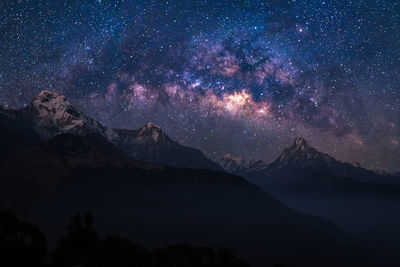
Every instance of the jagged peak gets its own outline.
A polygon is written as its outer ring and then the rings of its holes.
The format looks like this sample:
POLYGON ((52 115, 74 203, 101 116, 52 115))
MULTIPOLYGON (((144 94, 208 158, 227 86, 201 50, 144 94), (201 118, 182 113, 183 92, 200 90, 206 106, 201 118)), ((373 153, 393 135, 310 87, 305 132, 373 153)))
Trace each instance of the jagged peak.
POLYGON ((84 116, 81 112, 70 103, 64 95, 55 92, 44 90, 39 93, 31 102, 30 107, 38 111, 41 117, 49 112, 54 113, 58 115, 61 113, 66 113, 70 114, 70 115, 75 118, 84 116))
POLYGON ((304 137, 296 137, 291 147, 285 149, 285 150, 282 154, 281 159, 286 158, 298 155, 299 154, 308 154, 308 157, 312 157, 312 155, 321 154, 321 153, 308 144, 304 137))
POLYGON ((51 102, 58 102, 58 104, 63 104, 61 103, 70 104, 67 100, 65 96, 59 93, 54 92, 45 90, 43 91, 42 91, 33 99, 32 104, 34 105, 38 103, 51 102))
POLYGON ((62 120, 66 123, 70 123, 70 120, 82 120, 84 116, 82 112, 81 112, 70 103, 65 96, 59 93, 45 90, 39 93, 32 101, 28 108, 32 108, 37 111, 40 118, 45 118, 57 120, 62 120))
POLYGON ((142 128, 142 129, 145 128, 149 129, 150 128, 157 129, 161 130, 161 127, 156 124, 151 122, 147 122, 142 128))
POLYGON ((148 135, 150 133, 156 132, 161 133, 163 132, 160 126, 157 125, 151 122, 146 122, 139 130, 139 135, 148 135))
POLYGON ((228 153, 229 154, 224 154, 218 161, 218 163, 228 171, 234 173, 238 174, 239 173, 246 173, 254 171, 260 171, 265 169, 269 166, 262 160, 256 160, 252 159, 248 161, 247 161, 242 157, 238 157, 228 153))
POLYGON ((110 140, 114 140, 116 136, 113 130, 102 126, 101 123, 86 115, 70 103, 65 96, 59 93, 46 90, 40 92, 24 110, 30 117, 41 137, 47 139, 61 133, 70 133, 80 135, 85 135, 89 133, 96 133, 106 137, 110 140))
POLYGON ((307 147, 309 146, 306 140, 304 139, 306 138, 300 137, 296 137, 294 141, 293 147, 294 145, 297 148, 303 147, 301 146, 307 147))
POLYGON ((171 142, 170 138, 165 134, 161 128, 161 127, 156 124, 151 122, 148 122, 142 126, 138 131, 138 139, 150 137, 152 138, 154 142, 159 143, 167 141, 167 142, 171 142))
POLYGON ((228 154, 224 154, 223 157, 225 159, 231 160, 237 163, 242 163, 244 162, 244 158, 242 157, 236 157, 232 154, 230 153, 226 153, 228 154))
POLYGON ((321 164, 327 164, 331 162, 335 161, 335 159, 329 155, 324 153, 320 152, 308 144, 306 140, 302 137, 296 137, 294 141, 293 145, 288 148, 286 148, 283 152, 274 162, 270 164, 270 167, 275 167, 280 166, 291 165, 295 164, 299 166, 302 165, 306 165, 314 163, 317 161, 321 164))

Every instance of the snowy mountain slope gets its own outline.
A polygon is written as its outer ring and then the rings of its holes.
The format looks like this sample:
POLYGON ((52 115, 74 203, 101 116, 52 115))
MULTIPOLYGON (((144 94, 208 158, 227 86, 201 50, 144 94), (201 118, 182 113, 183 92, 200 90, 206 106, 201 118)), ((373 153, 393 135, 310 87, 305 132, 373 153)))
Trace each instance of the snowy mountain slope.
POLYGON ((47 140, 57 135, 66 133, 76 135, 84 136, 92 134, 96 134, 102 136, 123 151, 133 159, 156 163, 166 164, 170 166, 203 169, 211 169, 225 171, 222 167, 205 157, 200 150, 183 146, 173 140, 158 126, 150 122, 146 123, 144 126, 137 130, 113 129, 104 126, 96 120, 88 116, 79 110, 68 101, 65 96, 58 93, 47 91, 42 91, 37 95, 27 107, 19 110, 11 110, 1 109, 0 114, 7 120, 18 122, 23 121, 37 132, 43 140, 47 140))

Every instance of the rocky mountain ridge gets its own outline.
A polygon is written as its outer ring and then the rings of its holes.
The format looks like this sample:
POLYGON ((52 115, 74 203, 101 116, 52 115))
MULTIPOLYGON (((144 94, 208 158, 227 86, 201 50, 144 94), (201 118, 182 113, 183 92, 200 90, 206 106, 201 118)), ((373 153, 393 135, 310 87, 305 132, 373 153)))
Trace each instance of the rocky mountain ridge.
POLYGON ((13 123, 24 121, 35 131, 36 131, 42 140, 47 140, 59 134, 70 134, 82 136, 94 134, 102 136, 115 145, 133 159, 179 167, 195 168, 199 169, 203 168, 224 171, 222 167, 205 157, 200 150, 183 146, 173 140, 156 124, 149 122, 144 125, 139 129, 135 130, 119 129, 113 129, 105 126, 96 120, 88 116, 79 110, 68 101, 65 96, 58 93, 47 91, 41 91, 26 108, 15 110, 0 109, 0 114, 4 119, 13 123))

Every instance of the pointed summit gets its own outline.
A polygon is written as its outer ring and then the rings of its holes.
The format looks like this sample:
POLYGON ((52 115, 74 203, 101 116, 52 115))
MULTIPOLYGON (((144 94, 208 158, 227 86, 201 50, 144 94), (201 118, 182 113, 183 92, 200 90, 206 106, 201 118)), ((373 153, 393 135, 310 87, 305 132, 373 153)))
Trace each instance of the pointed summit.
POLYGON ((274 168, 280 168, 286 166, 299 167, 303 167, 316 164, 321 165, 325 165, 335 159, 328 155, 320 152, 315 149, 309 145, 307 141, 302 137, 296 137, 292 146, 285 149, 281 155, 272 163, 271 163, 269 167, 274 168))
POLYGON ((302 137, 296 137, 294 142, 294 146, 296 146, 296 148, 299 148, 303 146, 306 147, 308 147, 308 144, 306 140, 302 137))
POLYGON ((172 143, 172 141, 163 131, 160 126, 157 125, 151 122, 147 122, 146 124, 141 127, 138 131, 136 139, 142 141, 150 142, 155 143, 172 143))
POLYGON ((147 122, 143 127, 152 128, 156 128, 161 129, 161 127, 156 124, 151 122, 147 122))

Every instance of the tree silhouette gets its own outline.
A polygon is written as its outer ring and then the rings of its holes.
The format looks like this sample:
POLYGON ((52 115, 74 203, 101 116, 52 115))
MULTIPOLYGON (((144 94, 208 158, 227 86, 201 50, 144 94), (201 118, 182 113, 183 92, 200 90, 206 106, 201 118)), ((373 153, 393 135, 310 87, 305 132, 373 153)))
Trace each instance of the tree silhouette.
POLYGON ((93 227, 94 219, 92 213, 87 213, 83 218, 78 214, 74 215, 70 220, 67 229, 68 229, 68 233, 66 237, 61 239, 59 243, 58 249, 54 252, 53 257, 54 263, 58 266, 67 266, 86 265, 87 258, 95 251, 99 243, 99 238, 97 232, 93 227))
POLYGON ((108 237, 105 239, 100 241, 99 245, 94 253, 90 254, 90 255, 87 259, 87 266, 92 267, 106 267, 110 266, 117 267, 133 266, 138 267, 144 267, 151 266, 152 262, 151 255, 148 249, 144 247, 131 243, 128 239, 124 238, 116 237, 108 237))
POLYGON ((94 219, 91 213, 87 213, 83 218, 78 214, 74 215, 70 220, 67 227, 68 231, 67 236, 61 239, 58 247, 52 256, 54 266, 68 267, 73 266, 98 267, 106 267, 110 266, 117 267, 188 267, 248 267, 250 265, 238 259, 233 250, 223 247, 216 249, 209 247, 197 247, 186 244, 171 245, 163 248, 155 249, 151 251, 144 247, 133 243, 125 238, 110 236, 101 240, 93 226, 94 219))
POLYGON ((18 220, 13 214, 0 210, 0 252, 1 256, 0 261, 0 266, 7 266, 11 267, 16 266, 43 266, 47 255, 46 238, 37 227, 32 224, 18 220))
POLYGON ((196 247, 186 244, 180 244, 176 245, 172 245, 159 249, 153 251, 153 267, 183 267, 187 266, 198 267, 248 267, 250 265, 236 258, 234 251, 224 247, 222 247, 216 250, 209 247, 196 247))

